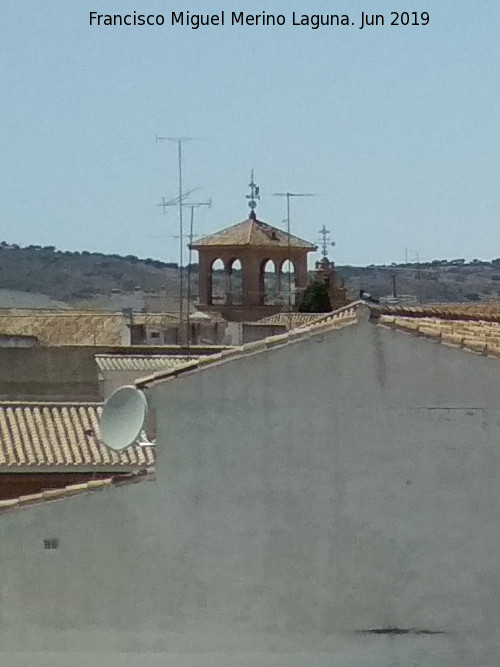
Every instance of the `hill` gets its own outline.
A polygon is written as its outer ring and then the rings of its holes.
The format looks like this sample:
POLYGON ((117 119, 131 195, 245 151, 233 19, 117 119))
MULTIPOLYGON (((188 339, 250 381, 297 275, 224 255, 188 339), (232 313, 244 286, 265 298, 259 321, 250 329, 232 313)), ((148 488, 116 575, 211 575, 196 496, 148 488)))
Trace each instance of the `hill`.
POLYGON ((123 257, 118 255, 75 251, 61 251, 52 246, 43 247, 39 246, 20 247, 2 242, 0 246, 0 288, 46 294, 53 299, 69 302, 90 299, 98 295, 107 295, 113 293, 131 293, 138 291, 155 294, 166 291, 175 293, 178 280, 178 264, 170 264, 150 258, 140 259, 131 255, 123 257))
POLYGON ((397 296, 408 295, 423 303, 434 302, 450 302, 485 301, 500 299, 500 257, 489 262, 477 260, 467 263, 463 259, 451 260, 436 260, 427 263, 397 264, 386 266, 353 267, 349 266, 338 267, 340 273, 344 279, 351 295, 359 295, 359 290, 363 289, 380 298, 391 297, 395 286, 397 296))
MULTIPOLYGON (((21 246, 0 242, 0 290, 14 300, 15 291, 47 296, 56 301, 93 307, 118 309, 129 306, 140 311, 146 300, 156 301, 161 310, 174 310, 178 309, 179 273, 178 265, 150 258, 142 259, 135 256, 59 250, 52 246, 21 246)), ((500 257, 491 261, 439 260, 418 264, 398 264, 362 267, 344 266, 337 267, 347 286, 351 297, 356 299, 362 289, 378 297, 391 297, 395 283, 397 295, 410 295, 423 302, 443 302, 493 300, 500 299, 500 257)), ((192 267, 192 294, 197 295, 198 267, 195 263, 192 267)), ((224 290, 224 276, 216 272, 214 280, 217 291, 224 290)), ((21 299, 20 306, 31 301, 21 299)))

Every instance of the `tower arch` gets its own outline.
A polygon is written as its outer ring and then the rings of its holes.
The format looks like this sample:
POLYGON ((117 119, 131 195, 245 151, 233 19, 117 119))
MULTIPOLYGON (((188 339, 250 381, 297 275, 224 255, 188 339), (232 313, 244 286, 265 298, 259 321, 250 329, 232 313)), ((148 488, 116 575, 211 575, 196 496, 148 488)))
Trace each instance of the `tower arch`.
POLYGON ((317 250, 315 245, 258 219, 256 209, 259 198, 259 189, 251 174, 250 193, 247 197, 250 212, 247 219, 208 236, 202 238, 191 244, 190 248, 198 251, 200 272, 199 283, 200 287, 198 308, 203 311, 217 311, 228 320, 245 321, 255 321, 286 309, 289 303, 288 292, 282 294, 288 286, 288 277, 281 270, 287 260, 293 267, 293 286, 295 291, 306 288, 308 283, 307 266, 307 253, 317 250), (225 298, 221 299, 214 291, 214 276, 213 265, 216 260, 223 262, 225 277, 225 298))

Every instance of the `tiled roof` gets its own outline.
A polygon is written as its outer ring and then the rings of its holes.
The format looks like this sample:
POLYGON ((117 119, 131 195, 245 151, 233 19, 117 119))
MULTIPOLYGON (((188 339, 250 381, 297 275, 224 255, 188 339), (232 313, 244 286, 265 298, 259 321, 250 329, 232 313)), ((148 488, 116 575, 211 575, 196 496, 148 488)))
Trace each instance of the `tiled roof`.
POLYGON ((500 302, 485 302, 481 303, 462 303, 428 304, 409 306, 376 306, 372 308, 373 318, 382 325, 431 339, 435 341, 481 353, 485 355, 500 356, 500 302))
POLYGON ((150 372, 172 369, 184 364, 188 361, 199 358, 197 357, 158 355, 95 355, 96 363, 100 371, 127 371, 150 372))
POLYGON ((500 322, 500 302, 482 302, 480 303, 458 303, 428 304, 408 306, 402 305, 396 305, 374 306, 373 310, 375 314, 398 315, 406 317, 414 317, 435 318, 453 320, 479 320, 500 322))
POLYGON ((118 486, 145 481, 149 481, 154 479, 154 470, 143 470, 138 472, 111 477, 105 479, 93 480, 78 484, 69 485, 64 487, 43 491, 38 493, 21 496, 16 498, 0 500, 0 514, 13 510, 25 508, 47 502, 67 499, 74 496, 100 491, 113 486, 118 486))
POLYGON ((133 313, 133 323, 136 324, 154 327, 171 326, 179 323, 179 316, 175 313, 133 313))
MULTIPOLYGON (((42 344, 59 345, 95 345, 118 346, 123 343, 123 335, 130 320, 120 312, 36 310, 12 309, 0 309, 0 334, 36 336, 42 344)), ((168 325, 175 325, 178 321, 178 317, 172 314, 150 313, 133 313, 133 323, 161 327, 168 325)))
POLYGON ((286 232, 259 220, 254 220, 250 218, 218 232, 214 234, 201 238, 190 246, 194 249, 202 248, 212 246, 241 246, 286 248, 290 247, 311 250, 315 250, 316 246, 291 234, 289 238, 286 232))
POLYGON ((31 403, 5 402, 0 404, 0 468, 14 468, 25 467, 74 469, 84 468, 88 469, 103 468, 112 470, 144 468, 153 466, 155 459, 153 446, 133 445, 120 452, 113 451, 99 441, 99 419, 103 408, 98 404, 54 403, 31 403))
POLYGON ((362 302, 356 302, 338 310, 318 316, 314 322, 307 326, 299 327, 282 334, 269 337, 237 347, 230 348, 216 354, 199 358, 169 371, 160 372, 137 380, 135 384, 139 387, 144 387, 157 381, 174 378, 184 373, 207 368, 214 364, 257 353, 273 348, 281 347, 310 337, 349 326, 357 322, 360 317, 361 309, 366 309, 367 315, 371 310, 362 302))
POLYGON ((467 349, 487 355, 500 356, 500 323, 481 320, 446 319, 433 317, 415 317, 387 315, 381 315, 379 321, 382 325, 412 333, 416 335, 425 337, 445 344, 467 349))
POLYGON ((291 312, 293 313, 280 312, 266 317, 256 322, 256 324, 271 325, 284 325, 291 330, 299 327, 307 326, 324 317, 325 313, 307 313, 291 312))

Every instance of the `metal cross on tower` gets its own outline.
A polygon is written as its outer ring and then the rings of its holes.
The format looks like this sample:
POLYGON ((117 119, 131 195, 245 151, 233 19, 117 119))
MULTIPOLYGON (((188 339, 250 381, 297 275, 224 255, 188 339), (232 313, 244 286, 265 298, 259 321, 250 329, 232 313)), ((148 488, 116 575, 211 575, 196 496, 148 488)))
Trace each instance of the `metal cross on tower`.
POLYGON ((322 228, 319 232, 322 238, 321 242, 323 258, 327 258, 328 252, 328 247, 335 247, 335 242, 330 240, 329 236, 331 231, 327 229, 324 224, 322 228))
POLYGON ((251 181, 249 185, 250 189, 250 194, 245 196, 249 200, 248 204, 251 209, 250 218, 254 220, 256 219, 255 209, 257 205, 257 200, 260 200, 260 188, 255 184, 254 179, 254 172, 252 168, 251 175, 251 181))

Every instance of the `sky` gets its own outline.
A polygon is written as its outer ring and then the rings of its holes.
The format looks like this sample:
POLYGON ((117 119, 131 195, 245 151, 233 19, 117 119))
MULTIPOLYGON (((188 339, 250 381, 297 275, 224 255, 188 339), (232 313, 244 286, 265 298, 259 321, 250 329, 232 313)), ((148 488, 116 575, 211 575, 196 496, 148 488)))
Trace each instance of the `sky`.
POLYGON ((246 197, 252 167, 262 196, 257 209, 259 219, 284 228, 285 200, 271 195, 277 192, 311 193, 316 196, 291 201, 291 232, 316 244, 325 224, 336 244, 329 254, 336 263, 358 265, 401 262, 405 259, 472 258, 489 259, 500 256, 500 3, 496 0, 364 0, 308 1, 248 0, 240 4, 223 0, 134 0, 2 0, 0 31, 0 172, 1 240, 22 245, 53 245, 61 249, 126 254, 172 261, 179 260, 178 209, 158 206, 162 197, 172 201, 178 194, 177 146, 155 136, 190 137, 183 150, 184 189, 197 188, 190 201, 212 201, 212 207, 197 209, 194 233, 205 235, 244 220, 249 215, 246 197), (89 13, 123 14, 133 12, 166 16, 166 26, 90 26, 89 13), (313 28, 292 25, 292 10, 298 14, 348 14, 355 26, 313 28), (172 11, 217 14, 225 10, 226 25, 198 28, 168 24, 172 11), (285 26, 231 26, 229 16, 233 12, 285 14, 285 26), (428 26, 390 26, 391 11, 429 12, 428 26), (361 12, 383 14, 385 26, 359 28, 361 12))

